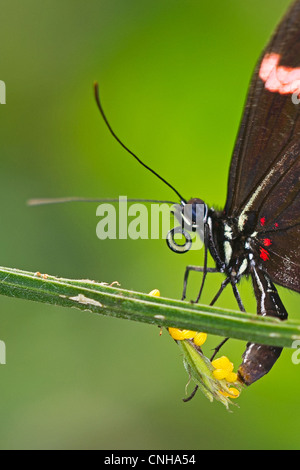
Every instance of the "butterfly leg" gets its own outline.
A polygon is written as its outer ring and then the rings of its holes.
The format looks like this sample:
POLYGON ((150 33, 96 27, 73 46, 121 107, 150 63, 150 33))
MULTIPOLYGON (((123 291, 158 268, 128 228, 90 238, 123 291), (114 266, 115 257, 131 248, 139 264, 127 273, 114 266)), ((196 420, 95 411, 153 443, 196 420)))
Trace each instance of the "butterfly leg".
POLYGON ((237 287, 237 282, 235 278, 233 278, 232 280, 231 278, 231 283, 234 295, 239 307, 239 308, 241 312, 245 312, 246 311, 244 307, 243 303, 241 299, 240 294, 237 287))
MULTIPOLYGON (((206 272, 204 267, 190 265, 186 267, 184 279, 184 285, 183 289, 182 298, 181 300, 185 300, 186 298, 187 285, 188 281, 189 273, 192 271, 206 273, 216 273, 219 271, 215 268, 206 268, 206 272)), ((201 294, 199 293, 197 298, 196 303, 199 301, 200 297, 201 294)))
MULTIPOLYGON (((228 277, 222 284, 220 289, 210 305, 213 306, 227 285, 228 285, 230 281, 233 289, 233 292, 238 304, 241 311, 245 313, 245 309, 241 300, 241 299, 236 283, 235 279, 231 279, 228 277)), ((223 345, 231 338, 227 337, 220 343, 217 346, 214 350, 214 352, 210 360, 213 361, 215 357, 220 350, 223 346, 223 345)))
POLYGON ((219 290, 213 299, 210 304, 210 306, 213 306, 216 302, 225 288, 229 283, 230 282, 230 278, 228 277, 223 281, 219 290))
POLYGON ((220 343, 218 345, 215 349, 214 347, 214 352, 211 358, 210 359, 211 363, 212 362, 217 354, 223 346, 230 338, 228 337, 226 338, 220 343))
POLYGON ((196 385, 193 390, 191 394, 187 397, 182 399, 183 403, 184 401, 185 403, 190 401, 195 395, 199 387, 200 386, 196 385))
MULTIPOLYGON (((243 355, 243 361, 239 368, 238 373, 240 380, 247 385, 250 385, 268 373, 278 359, 282 351, 281 347, 258 344, 249 342, 243 355)), ((257 305, 257 315, 277 317, 281 320, 286 320, 288 315, 286 310, 282 302, 274 285, 269 278, 266 273, 256 270, 254 266, 251 274, 257 305)))

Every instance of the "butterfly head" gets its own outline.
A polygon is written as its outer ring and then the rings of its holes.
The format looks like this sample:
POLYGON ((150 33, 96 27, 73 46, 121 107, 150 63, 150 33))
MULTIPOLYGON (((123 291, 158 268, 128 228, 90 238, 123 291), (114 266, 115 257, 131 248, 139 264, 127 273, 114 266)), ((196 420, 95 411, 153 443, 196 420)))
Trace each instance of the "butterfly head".
POLYGON ((180 225, 172 229, 168 232, 166 240, 169 248, 176 253, 185 253, 191 249, 193 241, 190 232, 193 234, 197 233, 203 242, 204 238, 204 228, 207 221, 208 208, 204 201, 198 198, 193 198, 186 202, 182 200, 181 203, 173 206, 173 213, 180 225), (180 243, 178 240, 180 237, 180 243))

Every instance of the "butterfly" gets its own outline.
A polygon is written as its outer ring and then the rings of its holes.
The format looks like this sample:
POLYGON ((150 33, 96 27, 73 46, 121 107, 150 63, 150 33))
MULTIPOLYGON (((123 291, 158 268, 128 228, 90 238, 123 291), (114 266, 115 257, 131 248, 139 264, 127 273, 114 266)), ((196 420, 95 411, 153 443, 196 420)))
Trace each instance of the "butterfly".
MULTIPOLYGON (((210 253, 216 264, 215 271, 224 273, 226 278, 213 304, 227 284, 231 285, 241 311, 245 311, 238 290, 238 284, 243 276, 250 277, 253 285, 258 315, 275 317, 281 320, 287 319, 288 314, 281 300, 274 283, 300 293, 300 259, 299 246, 300 224, 300 63, 300 1, 298 0, 292 6, 279 25, 273 37, 263 52, 253 75, 244 112, 232 157, 229 176, 227 198, 223 211, 218 212, 211 208, 206 207, 205 226, 205 247, 210 253)), ((282 352, 282 348, 252 343, 248 343, 238 373, 240 379, 245 385, 250 385, 268 373, 282 352)), ((185 288, 189 270, 203 270, 205 277, 208 270, 205 264, 204 269, 191 266, 186 269, 185 288)), ((195 214, 197 204, 203 204, 203 200, 193 199, 187 202, 195 206, 195 214)), ((176 244, 171 233, 170 246, 176 252, 176 244)), ((197 301, 199 299, 204 285, 203 282, 197 301)))
MULTIPOLYGON (((288 315, 274 284, 281 286, 300 293, 300 257, 299 250, 300 214, 300 0, 296 0, 277 28, 271 40, 261 55, 253 75, 230 166, 227 196, 223 211, 217 211, 207 206, 201 198, 184 199, 174 186, 147 165, 120 140, 109 123, 100 101, 98 83, 94 87, 96 102, 108 129, 121 146, 143 166, 169 187, 181 201, 175 214, 181 225, 170 230, 167 236, 168 247, 179 254, 191 249, 191 238, 188 231, 197 232, 200 212, 205 253, 204 266, 187 266, 184 280, 183 301, 186 296, 187 283, 190 271, 198 271, 203 273, 201 286, 196 302, 200 300, 207 275, 212 272, 224 273, 225 278, 211 304, 215 303, 225 288, 230 284, 241 312, 245 310, 238 288, 240 280, 244 277, 250 278, 254 289, 258 315, 274 317, 285 321, 288 315), (178 245, 175 235, 180 232, 186 241, 178 245), (208 268, 208 252, 214 260, 215 268, 208 268)), ((239 381, 249 386, 269 372, 281 354, 282 348, 248 342, 238 371, 239 381)), ((46 203, 67 202, 63 200, 47 200, 46 203)), ((34 200, 33 204, 44 204, 46 200, 34 200)), ((70 197, 68 201, 82 200, 70 197)), ((227 337, 216 350, 226 342, 227 337)))

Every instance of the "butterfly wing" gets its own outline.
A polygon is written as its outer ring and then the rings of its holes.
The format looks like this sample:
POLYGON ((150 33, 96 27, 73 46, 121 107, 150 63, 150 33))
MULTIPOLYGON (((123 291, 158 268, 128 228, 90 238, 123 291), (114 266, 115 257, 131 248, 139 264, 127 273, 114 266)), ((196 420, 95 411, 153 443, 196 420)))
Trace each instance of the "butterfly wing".
POLYGON ((256 252, 265 270, 273 281, 280 285, 295 291, 300 292, 300 261, 299 250, 300 228, 300 141, 290 147, 291 154, 288 151, 282 156, 289 161, 284 167, 283 176, 278 169, 276 183, 267 192, 267 196, 263 199, 259 205, 259 211, 260 213, 258 234, 256 238, 256 252))
POLYGON ((298 98, 300 94, 300 1, 297 0, 283 19, 257 65, 251 85, 231 164, 225 213, 228 217, 237 218, 240 228, 247 218, 247 212, 257 212, 257 224, 253 231, 258 234, 255 240, 257 255, 272 280, 277 283, 300 293, 300 254, 299 250, 300 210, 300 102, 298 98))

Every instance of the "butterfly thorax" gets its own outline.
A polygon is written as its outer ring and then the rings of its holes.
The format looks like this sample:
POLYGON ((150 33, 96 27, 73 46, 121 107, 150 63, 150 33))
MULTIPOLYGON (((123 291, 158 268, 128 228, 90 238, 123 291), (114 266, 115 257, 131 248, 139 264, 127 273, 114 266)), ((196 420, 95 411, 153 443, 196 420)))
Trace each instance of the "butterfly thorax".
POLYGON ((210 252, 216 263, 218 270, 227 274, 228 276, 233 277, 239 282, 241 276, 249 274, 251 264, 254 258, 252 247, 253 239, 252 221, 240 228, 238 218, 232 218, 227 216, 222 212, 217 212, 213 209, 209 209, 207 222, 209 228, 208 247, 210 252))

